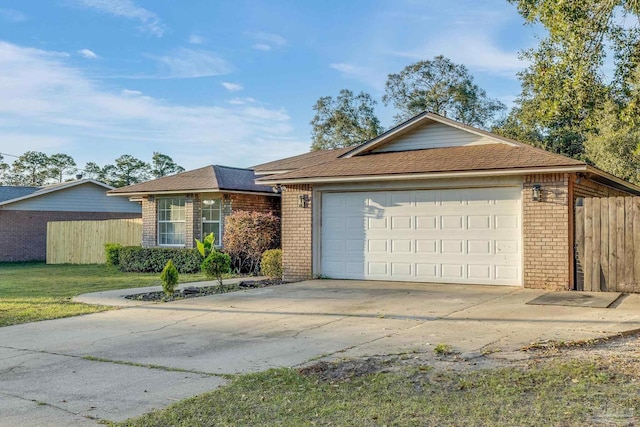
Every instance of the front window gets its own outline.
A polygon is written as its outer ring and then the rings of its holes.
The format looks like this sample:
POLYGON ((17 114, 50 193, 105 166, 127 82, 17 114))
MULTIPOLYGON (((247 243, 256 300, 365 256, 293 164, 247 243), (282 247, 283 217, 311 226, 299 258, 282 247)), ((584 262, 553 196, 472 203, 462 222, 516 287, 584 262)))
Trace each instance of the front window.
POLYGON ((158 235, 159 245, 174 246, 185 246, 185 197, 171 197, 169 198, 158 198, 158 235))
POLYGON ((204 199, 202 202, 202 234, 203 238, 211 233, 214 233, 215 239, 214 246, 220 246, 220 229, 221 207, 221 199, 204 199))

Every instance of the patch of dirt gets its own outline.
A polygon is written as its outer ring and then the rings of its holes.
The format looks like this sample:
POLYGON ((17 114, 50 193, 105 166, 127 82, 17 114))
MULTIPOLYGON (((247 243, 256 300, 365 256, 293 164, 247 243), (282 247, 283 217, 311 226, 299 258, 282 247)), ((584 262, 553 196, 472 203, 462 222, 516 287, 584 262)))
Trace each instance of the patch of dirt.
POLYGON ((514 352, 502 352, 498 351, 479 353, 437 355, 432 351, 418 351, 400 354, 380 355, 357 359, 346 359, 331 361, 321 361, 299 368, 298 372, 302 375, 316 377, 320 380, 332 383, 346 381, 359 377, 378 373, 408 370, 409 374, 416 379, 428 377, 428 382, 439 382, 439 372, 448 371, 462 372, 505 367, 519 367, 524 368, 550 359, 583 359, 595 362, 601 369, 606 370, 613 367, 619 372, 621 368, 624 373, 640 380, 640 330, 629 334, 595 340, 567 342, 560 343, 551 341, 536 343, 514 352))
POLYGON ((142 293, 124 296, 126 299, 142 301, 166 302, 190 298, 233 292, 245 289, 259 288, 284 284, 282 280, 272 280, 266 279, 264 280, 250 280, 242 281, 236 284, 227 284, 203 287, 186 287, 173 293, 173 295, 168 296, 162 291, 142 293))

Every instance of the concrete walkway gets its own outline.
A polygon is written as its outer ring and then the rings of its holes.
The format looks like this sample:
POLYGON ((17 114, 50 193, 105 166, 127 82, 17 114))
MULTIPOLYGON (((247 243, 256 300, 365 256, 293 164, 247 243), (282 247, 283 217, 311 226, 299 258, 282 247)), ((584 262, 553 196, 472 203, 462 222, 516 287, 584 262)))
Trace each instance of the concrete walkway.
POLYGON ((431 354, 436 344, 444 343, 463 353, 478 352, 489 349, 513 350, 539 340, 572 340, 596 338, 640 328, 640 295, 628 295, 610 308, 572 307, 525 304, 546 292, 517 288, 403 283, 316 280, 185 300, 162 304, 148 304, 83 316, 0 328, 0 426, 54 426, 93 425, 100 419, 118 421, 159 408, 225 384, 227 374, 261 371, 273 367, 303 365, 312 360, 394 353, 413 350, 431 354))
MULTIPOLYGON (((132 288, 106 291, 90 293, 85 294, 74 297, 73 301, 87 304, 120 307, 129 307, 153 304, 158 303, 153 301, 142 301, 129 299, 125 298, 126 296, 152 292, 162 292, 162 286, 148 286, 150 287, 132 288)), ((218 280, 210 281, 191 282, 178 285, 175 289, 181 290, 187 287, 196 287, 198 288, 218 285, 218 280)), ((258 276, 249 278, 245 277, 222 280, 224 285, 233 284, 245 281, 262 280, 267 278, 263 276, 258 276)))

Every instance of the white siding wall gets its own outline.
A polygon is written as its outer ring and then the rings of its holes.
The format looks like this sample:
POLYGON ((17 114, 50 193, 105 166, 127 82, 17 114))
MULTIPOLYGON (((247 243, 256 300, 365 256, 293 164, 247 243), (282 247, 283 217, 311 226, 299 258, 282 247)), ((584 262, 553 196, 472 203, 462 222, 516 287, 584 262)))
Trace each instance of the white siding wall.
POLYGON ((380 152, 401 151, 434 148, 488 144, 493 144, 498 143, 494 140, 484 137, 440 123, 431 123, 400 137, 392 142, 373 151, 380 152))
POLYGON ((92 183, 86 183, 40 196, 31 198, 2 207, 5 210, 55 211, 88 212, 114 212, 141 213, 141 207, 139 203, 135 202, 130 202, 127 197, 117 197, 113 196, 109 197, 106 194, 107 189, 96 185, 92 183))

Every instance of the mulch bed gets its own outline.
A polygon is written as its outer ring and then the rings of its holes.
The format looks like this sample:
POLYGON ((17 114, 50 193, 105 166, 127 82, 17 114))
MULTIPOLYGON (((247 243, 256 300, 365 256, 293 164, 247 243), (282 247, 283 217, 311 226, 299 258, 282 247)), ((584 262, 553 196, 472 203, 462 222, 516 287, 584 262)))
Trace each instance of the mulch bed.
POLYGON ((206 296, 233 292, 245 289, 259 288, 278 285, 286 283, 280 280, 272 280, 267 279, 263 280, 249 280, 240 282, 235 284, 227 284, 202 287, 189 287, 176 291, 170 296, 166 295, 163 291, 150 292, 130 295, 125 296, 126 299, 141 301, 168 302, 182 299, 206 296))

